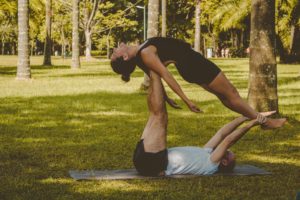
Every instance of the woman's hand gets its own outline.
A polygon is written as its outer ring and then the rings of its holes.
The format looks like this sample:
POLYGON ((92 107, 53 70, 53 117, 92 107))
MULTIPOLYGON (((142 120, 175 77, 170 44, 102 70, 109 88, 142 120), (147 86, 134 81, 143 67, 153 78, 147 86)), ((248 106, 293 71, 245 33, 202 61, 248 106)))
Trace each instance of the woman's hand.
POLYGON ((202 113, 204 111, 202 111, 191 101, 189 101, 185 103, 187 104, 187 105, 192 112, 198 113, 202 113))
POLYGON ((174 100, 169 98, 169 97, 166 96, 166 102, 172 107, 176 109, 181 109, 181 108, 174 100))

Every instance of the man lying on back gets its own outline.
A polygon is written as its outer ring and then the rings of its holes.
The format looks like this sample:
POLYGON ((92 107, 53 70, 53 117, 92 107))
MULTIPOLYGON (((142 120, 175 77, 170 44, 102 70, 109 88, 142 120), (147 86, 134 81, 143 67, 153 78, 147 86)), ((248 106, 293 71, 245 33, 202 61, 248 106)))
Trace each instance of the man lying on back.
POLYGON ((228 149, 234 144, 253 127, 260 124, 263 124, 268 116, 276 112, 267 112, 259 114, 257 119, 249 121, 244 127, 238 129, 236 128, 249 119, 245 117, 239 117, 224 126, 205 144, 203 148, 190 146, 166 148, 167 130, 168 117, 165 103, 163 86, 162 85, 160 76, 151 70, 150 75, 150 85, 148 97, 149 118, 140 140, 137 144, 134 154, 133 159, 134 164, 137 170, 141 175, 148 176, 160 176, 178 174, 186 174, 207 175, 215 173, 219 171, 224 172, 228 172, 232 171, 235 165, 235 155, 228 149))

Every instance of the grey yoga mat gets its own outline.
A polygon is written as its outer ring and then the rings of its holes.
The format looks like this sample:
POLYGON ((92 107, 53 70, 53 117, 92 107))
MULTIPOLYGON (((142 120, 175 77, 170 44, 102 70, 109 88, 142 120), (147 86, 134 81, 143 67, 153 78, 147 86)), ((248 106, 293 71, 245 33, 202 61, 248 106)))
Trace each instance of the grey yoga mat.
MULTIPOLYGON (((137 179, 162 178, 186 178, 202 176, 200 175, 175 175, 160 177, 147 177, 139 175, 135 169, 121 169, 119 170, 70 170, 69 173, 72 178, 76 180, 116 180, 137 179)), ((271 174, 270 172, 266 171, 263 169, 250 165, 238 165, 240 166, 236 166, 232 173, 217 173, 209 176, 216 176, 220 175, 229 176, 237 176, 258 175, 267 175, 271 174)))

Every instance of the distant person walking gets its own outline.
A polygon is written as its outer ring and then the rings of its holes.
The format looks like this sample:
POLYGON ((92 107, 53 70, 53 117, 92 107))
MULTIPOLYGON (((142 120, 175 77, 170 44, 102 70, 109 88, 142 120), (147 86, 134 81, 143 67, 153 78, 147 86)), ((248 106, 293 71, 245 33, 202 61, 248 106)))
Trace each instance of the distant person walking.
POLYGON ((225 49, 225 57, 228 58, 230 57, 230 50, 227 46, 225 49))
POLYGON ((221 50, 221 57, 224 58, 225 56, 225 49, 223 47, 221 50))

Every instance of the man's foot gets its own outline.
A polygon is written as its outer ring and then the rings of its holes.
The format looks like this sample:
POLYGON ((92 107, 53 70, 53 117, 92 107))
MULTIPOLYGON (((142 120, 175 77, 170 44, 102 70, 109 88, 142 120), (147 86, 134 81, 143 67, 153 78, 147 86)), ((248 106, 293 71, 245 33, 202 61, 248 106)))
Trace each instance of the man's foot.
POLYGON ((282 127, 286 122, 287 121, 286 118, 274 119, 268 118, 266 122, 262 124, 261 128, 262 127, 264 129, 274 129, 282 127))

